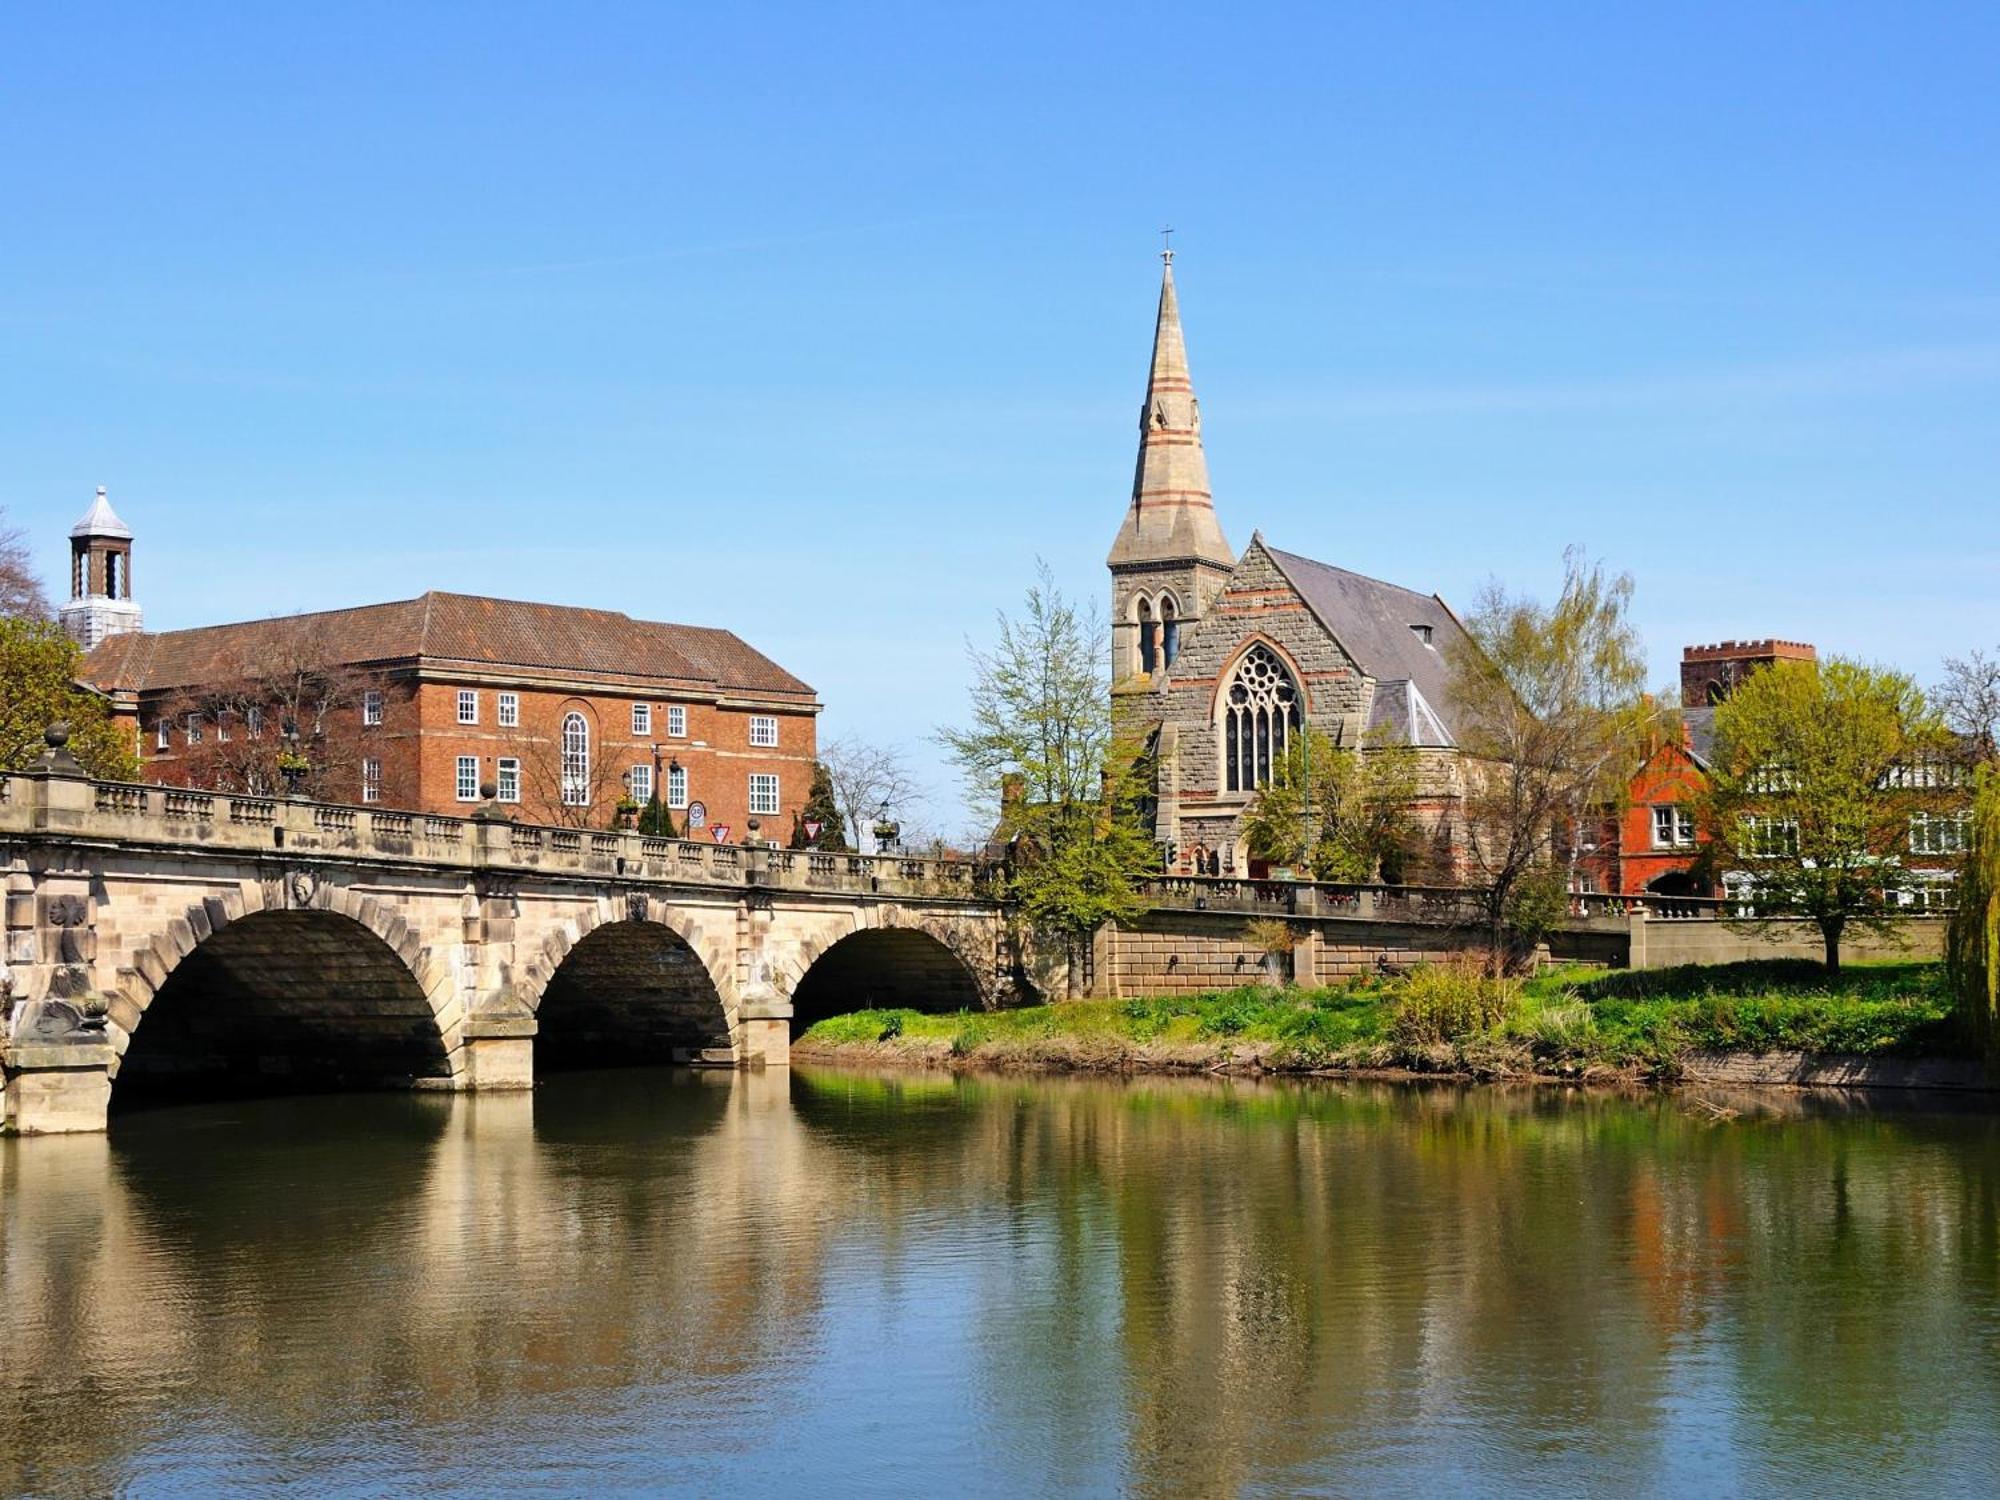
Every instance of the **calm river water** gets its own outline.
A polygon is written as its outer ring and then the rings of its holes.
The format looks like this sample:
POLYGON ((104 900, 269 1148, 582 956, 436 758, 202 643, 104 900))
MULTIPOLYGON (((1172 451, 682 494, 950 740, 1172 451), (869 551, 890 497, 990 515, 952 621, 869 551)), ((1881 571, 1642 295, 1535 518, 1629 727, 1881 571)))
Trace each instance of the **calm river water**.
POLYGON ((560 1077, 529 1098, 349 1097, 183 1107, 117 1117, 110 1137, 0 1142, 0 1491, 60 1494, 631 1492, 1070 1494, 1959 1492, 2000 1491, 2000 1118, 1774 1097, 1721 1120, 1687 1101, 1524 1090, 886 1078, 804 1069, 789 1077, 634 1072, 560 1077))

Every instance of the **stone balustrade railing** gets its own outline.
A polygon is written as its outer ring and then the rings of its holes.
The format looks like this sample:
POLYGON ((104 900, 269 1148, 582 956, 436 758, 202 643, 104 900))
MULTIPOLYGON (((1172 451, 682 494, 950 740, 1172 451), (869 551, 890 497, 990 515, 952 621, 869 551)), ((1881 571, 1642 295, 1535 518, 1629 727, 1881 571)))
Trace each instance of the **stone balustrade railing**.
MULTIPOLYGON (((204 792, 147 784, 103 782, 41 769, 0 777, 0 834, 33 833, 152 846, 186 846, 493 869, 715 886, 984 900, 995 894, 994 870, 980 863, 896 855, 839 854, 656 838, 633 832, 522 824, 498 818, 464 818, 292 799, 204 792)), ((1276 916, 1345 917, 1471 926, 1485 921, 1484 893, 1477 888, 1333 883, 1162 875, 1138 882, 1139 895, 1154 909, 1276 916)), ((1756 915, 1740 900, 1655 895, 1627 896, 1578 893, 1570 896, 1569 927, 1613 930, 1638 917, 1650 921, 1711 921, 1756 915)))
POLYGON ((1156 876, 1139 882, 1139 894, 1155 909, 1239 913, 1252 916, 1316 916, 1459 924, 1482 920, 1483 892, 1472 888, 1369 884, 1351 884, 1225 877, 1174 876, 1156 876))
POLYGON ((281 853, 287 857, 365 858, 389 862, 729 887, 984 900, 988 887, 985 868, 970 862, 891 855, 836 854, 652 837, 633 832, 530 825, 497 818, 455 818, 415 812, 114 782, 35 770, 0 777, 0 835, 27 834, 137 846, 199 846, 205 849, 281 853))

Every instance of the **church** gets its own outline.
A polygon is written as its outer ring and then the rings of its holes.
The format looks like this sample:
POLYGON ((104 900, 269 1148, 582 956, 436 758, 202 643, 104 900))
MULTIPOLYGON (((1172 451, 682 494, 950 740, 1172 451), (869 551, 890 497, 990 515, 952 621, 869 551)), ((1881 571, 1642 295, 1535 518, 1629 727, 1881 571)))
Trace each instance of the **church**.
POLYGON ((1240 556, 1230 547, 1216 516, 1168 249, 1165 261, 1131 500, 1110 553, 1113 716, 1121 732, 1145 741, 1157 762, 1154 836, 1165 848, 1168 868, 1183 873, 1259 875, 1242 844, 1241 818, 1306 724, 1338 746, 1363 751, 1406 745, 1418 752, 1421 794, 1416 812, 1425 847, 1411 866, 1412 877, 1446 879, 1464 771, 1448 660, 1465 629, 1443 599, 1278 549, 1256 532, 1240 556))

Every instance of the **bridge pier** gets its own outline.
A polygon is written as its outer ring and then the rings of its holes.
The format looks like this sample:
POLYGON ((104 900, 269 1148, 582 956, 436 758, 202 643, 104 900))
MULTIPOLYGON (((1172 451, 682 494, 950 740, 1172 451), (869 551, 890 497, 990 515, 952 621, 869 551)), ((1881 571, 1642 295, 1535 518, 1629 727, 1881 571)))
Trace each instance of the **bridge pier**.
POLYGON ((751 1068, 788 1067, 790 1062, 790 1032, 793 1008, 789 1000, 774 995, 771 999, 746 1001, 740 1013, 738 1054, 740 1065, 751 1068))
POLYGON ((25 1135, 45 1135, 99 1132, 106 1130, 111 1089, 109 1070, 115 1053, 100 1033, 92 1040, 14 1041, 0 1053, 0 1073, 5 1073, 4 1104, 0 1117, 12 1131, 25 1135))
POLYGON ((462 1067, 457 1086, 466 1091, 480 1092, 533 1089, 534 1083, 534 1039, 539 1026, 535 1017, 524 1013, 473 1013, 463 1022, 462 1067))

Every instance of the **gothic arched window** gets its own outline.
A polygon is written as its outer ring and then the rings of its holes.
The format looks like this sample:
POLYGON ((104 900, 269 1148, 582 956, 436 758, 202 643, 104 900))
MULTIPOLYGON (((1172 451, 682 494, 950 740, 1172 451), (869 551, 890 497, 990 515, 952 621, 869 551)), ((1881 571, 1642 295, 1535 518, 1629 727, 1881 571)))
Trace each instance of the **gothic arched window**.
POLYGON ((1253 791, 1270 781, 1273 765, 1282 762, 1291 735, 1302 726, 1298 689, 1284 664, 1272 649, 1260 643, 1252 646, 1240 660, 1224 697, 1222 720, 1224 786, 1228 792, 1253 791))
POLYGON ((1138 640, 1138 670, 1142 673, 1151 674, 1157 665, 1156 627, 1151 602, 1142 596, 1137 602, 1138 640))
POLYGON ((572 711, 564 717, 561 727, 561 800, 564 805, 584 806, 590 803, 590 753, 588 725, 582 714, 572 711))
POLYGON ((1176 605, 1171 595, 1163 595, 1159 605, 1161 624, 1161 658, 1163 667, 1171 667, 1177 658, 1179 646, 1179 623, 1176 605))

